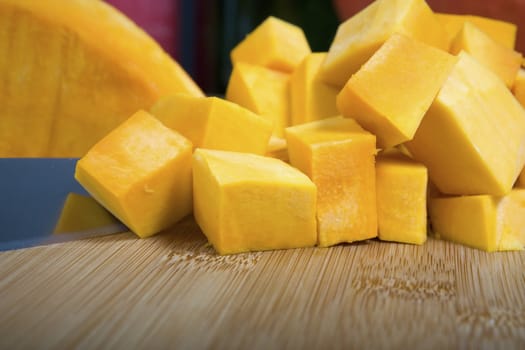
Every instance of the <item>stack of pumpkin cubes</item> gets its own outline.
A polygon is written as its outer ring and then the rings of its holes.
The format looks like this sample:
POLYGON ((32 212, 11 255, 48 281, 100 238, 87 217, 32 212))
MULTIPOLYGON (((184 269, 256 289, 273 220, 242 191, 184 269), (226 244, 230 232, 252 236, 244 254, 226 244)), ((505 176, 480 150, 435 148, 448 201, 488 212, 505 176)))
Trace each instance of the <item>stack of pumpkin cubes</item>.
POLYGON ((436 236, 488 251, 521 250, 525 245, 525 188, 525 141, 525 108, 525 78, 522 55, 513 50, 516 33, 515 25, 486 18, 434 13, 424 0, 377 0, 340 25, 328 52, 312 53, 301 28, 275 18, 268 18, 231 51, 233 67, 225 99, 188 94, 167 95, 158 100, 148 112, 140 110, 98 142, 79 160, 75 177, 98 200, 142 238, 156 234, 193 212, 196 221, 218 253, 225 254, 262 250, 331 245, 373 239, 418 244, 426 242, 429 223, 436 236))

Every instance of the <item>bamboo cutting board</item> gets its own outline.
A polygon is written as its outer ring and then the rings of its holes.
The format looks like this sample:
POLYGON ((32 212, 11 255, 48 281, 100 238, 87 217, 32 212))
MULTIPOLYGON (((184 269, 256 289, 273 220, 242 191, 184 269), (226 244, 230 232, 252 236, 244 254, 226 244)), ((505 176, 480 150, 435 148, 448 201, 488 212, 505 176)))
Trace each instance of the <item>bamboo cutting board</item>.
POLYGON ((56 349, 87 348, 255 349, 396 348, 471 348, 475 349, 494 348, 525 348, 525 252, 495 253, 490 254, 431 238, 423 247, 374 241, 328 248, 298 249, 217 257, 192 219, 186 219, 170 232, 142 241, 130 233, 10 252, 0 253, 0 348, 56 349))

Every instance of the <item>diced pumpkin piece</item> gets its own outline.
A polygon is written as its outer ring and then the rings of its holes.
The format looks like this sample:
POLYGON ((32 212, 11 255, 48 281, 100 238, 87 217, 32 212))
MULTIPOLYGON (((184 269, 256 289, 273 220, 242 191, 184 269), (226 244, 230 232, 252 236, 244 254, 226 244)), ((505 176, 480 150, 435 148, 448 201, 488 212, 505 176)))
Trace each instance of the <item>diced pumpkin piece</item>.
POLYGON ((192 211, 192 180, 191 167, 192 145, 186 138, 165 126, 147 112, 138 111, 92 147, 77 163, 75 177, 90 194, 129 228, 140 237, 148 237, 170 227, 192 211))
POLYGON ((118 11, 103 1, 79 0, 6 0, 0 2, 0 79, 0 97, 0 157, 80 157, 96 142, 140 108, 149 108, 157 98, 165 94, 178 92, 201 96, 202 92, 181 67, 166 54, 154 40, 118 11))
POLYGON ((249 110, 229 101, 215 97, 197 97, 181 94, 162 97, 151 109, 151 113, 161 121, 166 126, 180 133, 191 141, 195 148, 203 148, 253 153, 262 155, 266 153, 267 147, 273 127, 272 123, 267 119, 259 116, 249 110))
POLYGON ((471 195, 478 194, 505 195, 510 191, 525 163, 525 111, 499 78, 466 53, 460 52, 459 60, 428 111, 419 127, 413 140, 405 144, 413 156, 427 166, 430 178, 441 192, 445 194, 471 195))
MULTIPOLYGON (((58 234, 77 233, 82 231, 95 229, 102 230, 113 227, 121 224, 118 220, 94 199, 90 196, 73 193, 68 193, 61 212, 53 233, 58 234)), ((101 230, 100 234, 105 233, 101 230)))
POLYGON ((378 224, 378 235, 380 240, 417 244, 423 244, 427 237, 427 210, 426 205, 428 176, 426 167, 420 163, 414 161, 400 152, 393 150, 378 154, 376 165, 376 181, 378 224))
POLYGON ((445 13, 436 13, 436 16, 445 28, 451 41, 456 37, 458 33, 462 28, 465 22, 469 22, 474 24, 493 39, 502 45, 510 49, 514 49, 515 45, 517 31, 517 27, 515 24, 508 22, 485 17, 470 15, 451 14, 445 13))
POLYGON ((269 68, 288 73, 291 73, 307 54, 311 52, 308 42, 302 29, 297 26, 272 16, 270 16, 250 33, 231 51, 231 59, 234 66, 239 62, 244 62, 269 68))
POLYGON ((517 75, 513 88, 513 93, 516 98, 521 104, 525 109, 525 68, 520 68, 517 75))
POLYGON ((321 68, 321 79, 341 88, 348 80, 374 53, 392 34, 399 33, 443 50, 448 50, 449 41, 447 33, 430 8, 424 0, 376 0, 364 9, 341 24, 339 26, 334 39, 329 49, 327 57, 321 68))
POLYGON ((336 97, 339 89, 327 84, 319 79, 317 74, 322 63, 326 57, 326 53, 312 53, 306 57, 291 75, 290 84, 291 118, 291 125, 296 125, 308 122, 338 115, 339 113, 336 106, 336 97))
POLYGON ((334 117, 287 128, 286 133, 290 163, 310 177, 317 187, 318 191, 317 217, 318 223, 318 244, 323 248, 343 242, 352 242, 377 237, 377 216, 375 182, 375 136, 362 129, 354 120, 340 117, 334 117))
POLYGON ((263 67, 246 63, 239 62, 233 68, 227 88, 226 94, 226 98, 230 101, 234 102, 271 121, 274 126, 273 132, 276 136, 283 137, 285 128, 289 125, 290 102, 289 101, 289 85, 290 75, 263 67))
POLYGON ((522 250, 525 245, 525 189, 517 189, 502 197, 486 195, 480 195, 436 198, 431 199, 429 208, 433 231, 441 238, 463 244, 471 247, 488 251, 522 250))
POLYGON ((450 52, 457 55, 460 51, 464 51, 468 53, 484 66, 492 71, 501 78, 507 87, 511 88, 513 85, 521 65, 522 59, 521 54, 498 43, 476 26, 469 22, 465 22, 462 28, 451 43, 450 52))
POLYGON ((445 52, 400 34, 394 34, 385 43, 349 80, 337 97, 337 105, 339 110, 344 116, 356 119, 363 127, 377 136, 378 147, 389 148, 412 139, 423 117, 448 75, 457 59, 453 56, 445 52))
POLYGON ((287 145, 286 139, 275 136, 271 136, 270 141, 269 140, 266 156, 275 158, 280 159, 286 162, 290 161, 289 160, 287 145))
POLYGON ((252 154, 212 150, 197 149, 194 153, 193 160, 194 218, 210 242, 219 254, 231 254, 251 251, 305 247, 313 246, 316 242, 316 187, 307 177, 298 170, 280 160, 252 154))

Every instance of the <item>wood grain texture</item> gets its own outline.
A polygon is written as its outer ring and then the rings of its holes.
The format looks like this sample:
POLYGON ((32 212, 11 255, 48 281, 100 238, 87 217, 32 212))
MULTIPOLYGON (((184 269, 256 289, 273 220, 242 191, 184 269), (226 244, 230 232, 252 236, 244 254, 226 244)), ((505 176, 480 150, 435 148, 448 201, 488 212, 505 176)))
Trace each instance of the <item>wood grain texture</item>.
POLYGON ((315 248, 221 256, 216 255, 192 219, 186 219, 171 231, 153 238, 138 240, 131 233, 9 252, 0 253, 0 349, 138 348, 211 349, 268 349, 279 348, 302 349, 400 348, 435 349, 453 348, 492 349, 525 349, 525 252, 486 253, 431 238, 423 247, 374 241, 330 248, 315 248))

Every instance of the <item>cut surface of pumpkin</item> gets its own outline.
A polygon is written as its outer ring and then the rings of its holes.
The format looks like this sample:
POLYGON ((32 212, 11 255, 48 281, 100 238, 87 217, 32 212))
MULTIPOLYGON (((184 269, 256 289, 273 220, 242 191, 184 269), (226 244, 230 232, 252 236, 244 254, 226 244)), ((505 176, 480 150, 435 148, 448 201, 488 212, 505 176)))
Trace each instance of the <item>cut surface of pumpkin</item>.
POLYGON ((0 60, 0 78, 4 83, 0 84, 0 157, 80 157, 97 141, 139 109, 148 109, 159 96, 180 92, 200 96, 202 92, 185 71, 161 49, 158 44, 126 17, 105 2, 97 0, 2 0, 0 4, 0 60))
POLYGON ((448 34, 424 0, 376 0, 364 9, 339 25, 335 37, 330 46, 327 57, 321 68, 320 75, 322 80, 339 87, 343 86, 348 80, 375 52, 391 36, 395 33, 399 33, 440 49, 447 51, 449 44, 448 34))
POLYGON ((267 149, 269 140, 273 129, 273 124, 268 120, 232 102, 216 97, 198 97, 182 94, 176 94, 159 99, 151 109, 151 113, 160 120, 163 124, 187 137, 192 143, 195 148, 204 148, 252 153, 264 155, 267 149))
POLYGON ((443 194, 469 195, 481 194, 504 195, 510 191, 525 163, 525 111, 509 90, 498 77, 465 52, 458 54, 459 60, 426 114, 413 139, 405 144, 414 158, 427 166, 430 179, 443 194))
POLYGON ((376 164, 376 182, 378 221, 378 236, 380 240, 417 244, 423 244, 427 237, 427 190, 428 176, 426 167, 397 151, 390 150, 378 154, 376 164))
POLYGON ((317 215, 318 223, 318 243, 322 248, 340 243, 358 241, 377 237, 377 219, 375 173, 374 165, 376 149, 375 136, 364 130, 352 119, 340 117, 335 117, 286 128, 286 134, 290 163, 310 177, 317 187, 318 193, 317 215))
POLYGON ((290 109, 289 88, 290 74, 284 73, 256 65, 240 62, 234 65, 228 84, 226 92, 226 99, 230 101, 234 102, 271 121, 274 127, 273 132, 275 136, 284 137, 284 130, 290 123, 289 119, 290 109))
POLYGON ((348 81, 337 97, 337 105, 339 110, 344 116, 356 119, 360 125, 377 136, 377 143, 380 148, 388 148, 412 139, 422 119, 453 67, 457 59, 452 55, 401 34, 393 34, 384 44, 348 81))
POLYGON ((192 179, 191 166, 192 144, 186 138, 165 126, 147 112, 138 111, 92 147, 77 163, 75 177, 84 188, 100 203, 140 237, 148 237, 168 228, 190 213, 192 209, 192 179))
POLYGON ((523 250, 525 243, 525 189, 516 189, 502 197, 486 195, 463 196, 434 198, 430 199, 430 216, 434 232, 441 238, 479 249, 489 251, 523 250))
POLYGON ((509 49, 514 49, 515 45, 517 30, 517 26, 512 23, 500 20, 480 16, 443 13, 435 13, 436 16, 445 28, 452 42, 467 21, 477 26, 493 39, 509 49))
POLYGON ((302 28, 281 19, 271 16, 269 16, 250 33, 232 50, 230 55, 233 65, 239 62, 243 62, 257 65, 280 71, 287 73, 291 73, 303 59, 307 55, 311 52, 309 45, 302 28))
POLYGON ((336 105, 336 97, 339 90, 319 79, 318 72, 326 56, 326 52, 318 52, 307 55, 295 70, 291 76, 290 81, 290 125, 296 125, 329 117, 333 117, 339 115, 336 105))
POLYGON ((508 88, 512 88, 518 72, 521 66, 522 58, 521 54, 500 44, 494 40, 475 25, 467 21, 451 43, 450 52, 457 55, 460 51, 465 51, 473 57, 480 63, 500 77, 508 88))
POLYGON ((246 153, 198 149, 193 154, 194 217, 203 232, 219 254, 231 254, 257 250, 282 249, 314 246, 316 242, 316 188, 309 178, 298 170, 280 160, 246 153))

